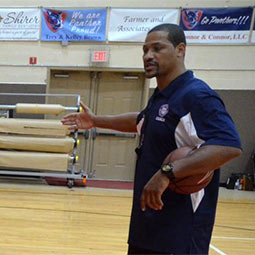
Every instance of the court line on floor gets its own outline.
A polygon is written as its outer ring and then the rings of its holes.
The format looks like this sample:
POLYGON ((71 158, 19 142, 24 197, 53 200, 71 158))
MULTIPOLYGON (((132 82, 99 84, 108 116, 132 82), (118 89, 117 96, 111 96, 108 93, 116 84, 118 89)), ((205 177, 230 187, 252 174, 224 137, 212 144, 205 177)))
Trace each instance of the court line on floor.
POLYGON ((227 226, 215 224, 215 227, 227 228, 232 229, 238 230, 249 231, 255 232, 255 229, 244 228, 232 226, 227 226))
POLYGON ((27 210, 45 211, 56 212, 74 213, 89 214, 102 215, 106 216, 121 217, 125 217, 129 218, 131 216, 129 215, 118 214, 112 213, 105 213, 89 211, 73 210, 54 209, 46 208, 27 207, 22 207, 6 206, 0 206, 0 209, 4 209, 27 210))
POLYGON ((210 248, 216 251, 218 254, 223 255, 228 255, 216 247, 211 244, 210 243, 210 248))
POLYGON ((212 236, 213 239, 223 239, 238 240, 253 241, 255 241, 255 238, 251 238, 239 237, 235 237, 221 236, 212 236))

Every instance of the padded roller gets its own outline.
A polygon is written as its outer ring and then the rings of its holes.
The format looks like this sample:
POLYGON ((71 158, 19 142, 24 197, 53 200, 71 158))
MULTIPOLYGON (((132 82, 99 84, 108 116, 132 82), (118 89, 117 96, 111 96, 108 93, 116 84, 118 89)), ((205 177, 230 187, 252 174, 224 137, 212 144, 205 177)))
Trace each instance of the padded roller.
POLYGON ((69 131, 67 126, 63 125, 60 120, 49 120, 41 119, 43 120, 33 119, 20 119, 4 118, 0 118, 0 132, 5 133, 15 134, 34 135, 44 136, 57 137, 64 137, 70 134, 70 131, 69 131))
POLYGON ((69 153, 73 150, 75 142, 74 138, 69 137, 61 138, 56 138, 34 137, 21 136, 7 135, 0 135, 0 149, 9 149, 27 151, 33 151, 50 152, 69 153))
POLYGON ((73 159, 67 154, 55 153, 33 152, 27 152, 7 151, 0 151, 0 167, 5 167, 18 169, 20 168, 29 170, 35 169, 40 170, 63 171, 67 171, 69 162, 73 159))
POLYGON ((65 111, 65 107, 59 104, 33 104, 21 103, 17 103, 16 106, 16 111, 17 113, 34 114, 53 114, 57 115, 65 111))

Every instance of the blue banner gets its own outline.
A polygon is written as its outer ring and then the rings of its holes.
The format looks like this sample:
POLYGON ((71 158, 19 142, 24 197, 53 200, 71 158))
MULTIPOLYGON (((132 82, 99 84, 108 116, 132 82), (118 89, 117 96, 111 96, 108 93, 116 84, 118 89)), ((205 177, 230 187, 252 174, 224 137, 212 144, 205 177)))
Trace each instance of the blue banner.
POLYGON ((209 31, 228 30, 226 31, 233 30, 250 30, 253 8, 250 7, 246 8, 224 8, 202 9, 183 9, 181 13, 181 19, 180 23, 181 27, 185 30, 200 30, 209 31))
POLYGON ((241 43, 248 43, 249 39, 249 35, 253 10, 254 9, 250 7, 245 8, 223 8, 201 9, 182 9, 181 14, 180 26, 184 29, 186 37, 188 43, 197 43, 201 44, 220 43, 230 44, 241 43))
POLYGON ((106 41, 106 22, 107 14, 106 7, 102 9, 73 10, 61 10, 43 9, 42 17, 41 38, 42 41, 106 41))

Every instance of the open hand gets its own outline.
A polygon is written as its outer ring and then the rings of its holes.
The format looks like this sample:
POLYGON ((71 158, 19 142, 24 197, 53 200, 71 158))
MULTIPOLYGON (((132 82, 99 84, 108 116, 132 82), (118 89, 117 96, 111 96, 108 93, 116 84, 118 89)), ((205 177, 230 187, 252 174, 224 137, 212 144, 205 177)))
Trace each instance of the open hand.
POLYGON ((94 127, 94 120, 95 116, 92 112, 89 107, 87 107, 82 101, 80 104, 82 108, 82 112, 78 113, 72 113, 65 115, 61 121, 64 125, 68 125, 70 130, 83 129, 90 129, 94 127))

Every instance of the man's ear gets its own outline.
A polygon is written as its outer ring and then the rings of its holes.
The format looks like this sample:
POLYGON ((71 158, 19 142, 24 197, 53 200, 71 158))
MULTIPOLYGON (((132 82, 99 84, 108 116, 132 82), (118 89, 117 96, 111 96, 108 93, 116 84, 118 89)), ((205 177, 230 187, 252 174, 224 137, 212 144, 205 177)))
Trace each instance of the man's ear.
POLYGON ((186 50, 186 44, 182 43, 181 43, 176 46, 177 54, 178 57, 183 57, 184 58, 186 50))

